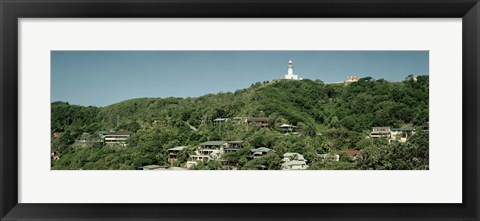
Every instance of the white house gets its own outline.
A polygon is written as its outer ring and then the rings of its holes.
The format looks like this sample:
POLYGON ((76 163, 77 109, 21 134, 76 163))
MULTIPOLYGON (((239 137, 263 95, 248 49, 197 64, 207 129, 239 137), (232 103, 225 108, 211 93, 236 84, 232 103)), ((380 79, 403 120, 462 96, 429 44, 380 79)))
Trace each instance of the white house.
POLYGON ((282 156, 284 157, 282 161, 285 162, 281 165, 282 169, 283 170, 303 170, 308 168, 307 162, 301 154, 297 153, 286 153, 282 156))
POLYGON ((299 134, 298 131, 298 127, 293 125, 287 124, 283 124, 279 126, 283 132, 283 133, 287 135, 288 134, 299 134))
POLYGON ((198 162, 202 162, 211 160, 212 158, 210 156, 206 155, 194 154, 195 155, 190 155, 190 160, 186 162, 186 168, 189 169, 199 164, 198 163, 198 162))
POLYGON ((415 134, 415 129, 413 128, 391 128, 390 142, 392 141, 403 142, 401 143, 406 142, 411 135, 415 134))
POLYGON ((394 141, 399 142, 406 142, 411 135, 415 134, 415 129, 413 128, 400 128, 380 127, 373 127, 371 132, 370 134, 370 138, 377 138, 384 137, 388 138, 389 143, 390 142, 394 141))
POLYGON ((370 138, 377 138, 386 137, 390 137, 390 127, 373 127, 371 132, 370 134, 370 138))
POLYGON ((126 140, 133 134, 133 132, 127 131, 118 131, 116 132, 110 132, 106 135, 104 137, 104 141, 106 145, 110 145, 127 146, 126 140))

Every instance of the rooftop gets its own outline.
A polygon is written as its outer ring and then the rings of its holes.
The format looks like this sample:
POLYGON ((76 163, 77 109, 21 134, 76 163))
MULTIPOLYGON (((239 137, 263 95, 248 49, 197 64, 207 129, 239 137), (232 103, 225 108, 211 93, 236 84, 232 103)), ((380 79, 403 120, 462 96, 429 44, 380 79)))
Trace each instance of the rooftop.
POLYGON ((115 132, 110 132, 106 135, 131 135, 134 133, 130 131, 117 131, 115 132))
POLYGON ((415 131, 415 129, 413 128, 391 128, 391 131, 415 131))
POLYGON ((357 150, 343 150, 342 152, 349 156, 357 155, 361 154, 361 151, 357 150))
POLYGON ((250 117, 246 120, 251 121, 268 121, 272 119, 273 118, 267 117, 250 117))
POLYGON ((286 153, 282 156, 284 157, 288 157, 288 158, 292 157, 296 157, 297 159, 295 160, 299 160, 301 161, 305 160, 303 156, 304 155, 302 155, 298 153, 292 153, 288 152, 290 153, 286 153))
POLYGON ((390 129, 390 127, 372 127, 372 129, 390 129))
POLYGON ((249 150, 252 152, 267 152, 274 151, 270 149, 265 147, 262 147, 258 148, 249 150))
POLYGON ((188 148, 188 146, 180 146, 176 147, 168 149, 170 151, 180 151, 184 149, 188 148))
POLYGON ((282 128, 296 128, 296 126, 288 124, 283 124, 278 127, 282 128))
POLYGON ((228 142, 225 141, 206 141, 208 142, 204 142, 199 145, 203 146, 219 146, 224 144, 228 142))

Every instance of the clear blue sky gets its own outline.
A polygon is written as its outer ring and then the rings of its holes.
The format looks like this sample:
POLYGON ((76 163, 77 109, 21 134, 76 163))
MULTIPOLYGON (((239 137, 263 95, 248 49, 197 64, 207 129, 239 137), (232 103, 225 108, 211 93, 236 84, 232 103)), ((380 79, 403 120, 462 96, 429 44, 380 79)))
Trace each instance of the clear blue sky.
POLYGON ((74 104, 100 106, 104 106, 128 99, 144 97, 195 97, 210 93, 233 91, 247 87, 256 82, 282 78, 286 74, 288 60, 292 58, 294 65, 294 73, 305 79, 319 79, 325 82, 336 82, 343 81, 347 76, 370 77, 392 81, 402 80, 410 74, 429 75, 429 51, 51 51, 51 101, 64 101, 74 104))

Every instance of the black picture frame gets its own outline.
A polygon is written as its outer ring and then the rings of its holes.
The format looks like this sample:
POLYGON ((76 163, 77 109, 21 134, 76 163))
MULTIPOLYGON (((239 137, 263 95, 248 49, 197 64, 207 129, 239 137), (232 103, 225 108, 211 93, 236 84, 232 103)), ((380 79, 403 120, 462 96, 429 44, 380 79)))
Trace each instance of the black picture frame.
POLYGON ((0 220, 173 220, 472 220, 479 220, 479 113, 479 44, 480 6, 477 0, 294 0, 145 0, 141 1, 129 0, 108 1, 74 0, 0 0, 1 57, 0 94, 1 113, 0 118, 0 195, 0 220), (309 17, 413 18, 462 18, 463 70, 462 76, 463 110, 463 147, 463 203, 459 204, 22 204, 18 203, 18 92, 18 18, 70 18, 78 17, 93 18, 175 17, 211 17, 215 18, 242 17, 276 18, 309 17))

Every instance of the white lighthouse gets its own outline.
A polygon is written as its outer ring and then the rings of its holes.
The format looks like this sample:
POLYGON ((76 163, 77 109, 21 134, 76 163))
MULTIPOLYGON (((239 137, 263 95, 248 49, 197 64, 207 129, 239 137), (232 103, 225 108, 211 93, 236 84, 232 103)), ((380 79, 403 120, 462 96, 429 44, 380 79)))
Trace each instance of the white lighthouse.
POLYGON ((293 68, 293 64, 292 60, 289 60, 288 65, 287 71, 287 75, 285 75, 285 79, 298 80, 299 80, 298 75, 294 75, 293 68))

